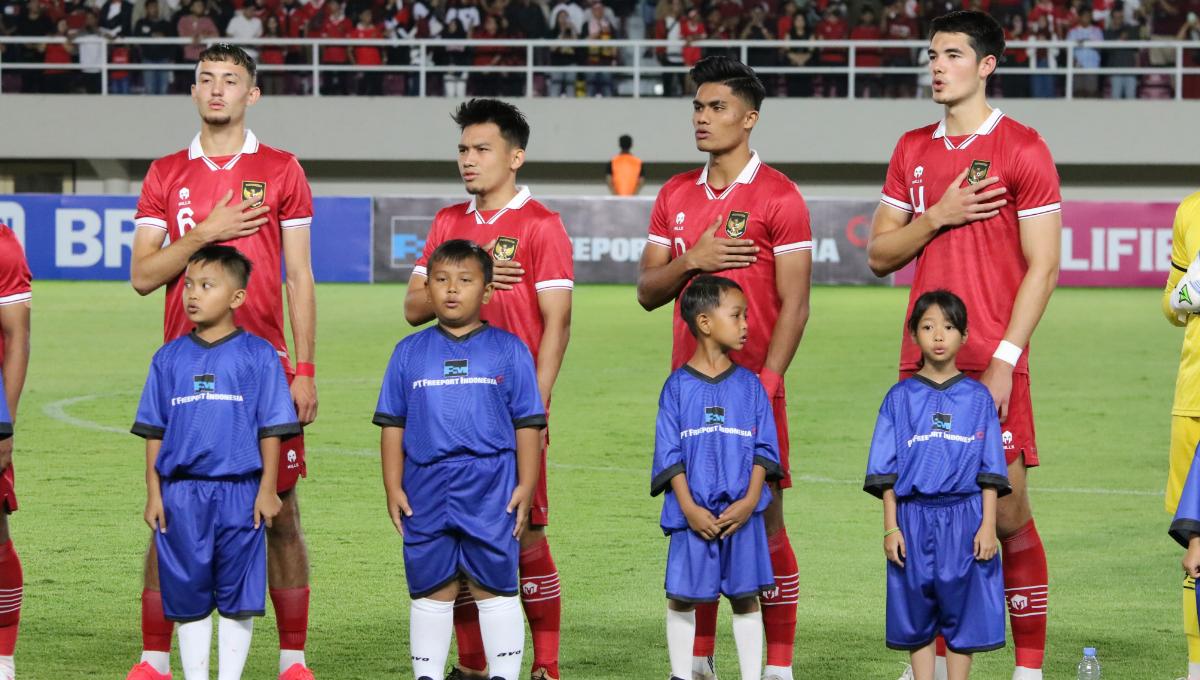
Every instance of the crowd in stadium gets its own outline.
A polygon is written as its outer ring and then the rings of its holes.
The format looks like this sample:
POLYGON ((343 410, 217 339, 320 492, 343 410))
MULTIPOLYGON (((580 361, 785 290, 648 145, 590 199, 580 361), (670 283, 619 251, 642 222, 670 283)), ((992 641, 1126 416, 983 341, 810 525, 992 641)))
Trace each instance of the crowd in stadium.
MULTIPOLYGON (((75 69, 4 70, 3 92, 100 92, 103 63, 192 63, 202 48, 200 40, 224 37, 233 42, 254 38, 401 39, 493 40, 502 38, 585 39, 659 38, 679 42, 644 55, 643 61, 670 67, 691 67, 704 55, 739 51, 693 45, 696 40, 921 40, 931 20, 953 9, 972 8, 989 12, 1005 26, 1008 40, 1126 41, 1131 40, 1200 40, 1199 0, 657 0, 160 0, 0 0, 0 36, 62 36, 68 41, 38 45, 0 43, 0 57, 7 63, 79 64, 75 69), (196 45, 123 45, 113 39, 127 37, 193 37, 196 45)), ((423 52, 406 46, 322 47, 319 62, 333 66, 415 65, 514 66, 512 74, 443 72, 425 76, 428 95, 525 95, 525 49, 483 44, 471 47, 448 45, 423 52)), ((1060 48, 1009 49, 1006 76, 992 82, 993 97, 1062 97, 1067 82, 1062 75, 1038 74, 1038 68, 1066 67, 1067 51, 1060 48)), ((1072 94, 1077 97, 1167 98, 1175 95, 1171 74, 1074 75, 1072 94)), ((323 72, 321 94, 416 95, 420 89, 416 73, 347 71, 323 72)), ((312 64, 310 48, 269 46, 252 51, 266 68, 259 81, 266 94, 308 94, 313 88, 311 72, 271 73, 270 66, 312 64)), ((560 70, 537 75, 534 93, 541 96, 615 96, 621 76, 612 73, 560 70)), ((118 69, 107 71, 110 94, 186 92, 192 82, 186 71, 118 69)), ((1075 48, 1073 61, 1077 68, 1169 66, 1177 59, 1175 49, 1097 49, 1075 48)), ((770 48, 749 49, 748 64, 758 67, 848 66, 848 49, 770 48)), ((630 49, 554 46, 535 50, 535 64, 557 67, 629 65, 630 49)), ((845 96, 849 81, 845 74, 767 74, 766 84, 779 96, 845 96)), ((915 74, 858 74, 855 79, 856 97, 910 97, 922 94, 923 78, 915 74)), ((856 47, 855 64, 860 67, 921 66, 922 51, 905 48, 856 47)), ((680 95, 688 88, 682 72, 663 74, 662 95, 680 95)), ((1183 97, 1200 98, 1200 76, 1184 77, 1183 97)), ((1200 66, 1200 47, 1184 51, 1184 66, 1200 66)))

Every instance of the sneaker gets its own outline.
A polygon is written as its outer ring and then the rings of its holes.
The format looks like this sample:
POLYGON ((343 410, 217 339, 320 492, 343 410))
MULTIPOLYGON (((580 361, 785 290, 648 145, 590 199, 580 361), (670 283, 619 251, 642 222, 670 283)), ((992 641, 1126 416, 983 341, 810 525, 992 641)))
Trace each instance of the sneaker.
POLYGON ((914 676, 913 671, 911 665, 907 665, 903 673, 899 676, 898 680, 914 680, 914 676))
POLYGON ((316 680, 311 670, 302 664, 296 663, 279 675, 279 680, 316 680))
POLYGON ((718 680, 715 669, 714 660, 712 655, 707 657, 697 657, 693 659, 693 680, 718 680))
POLYGON ((159 673, 149 662, 144 661, 131 668, 125 680, 171 680, 172 677, 170 673, 164 674, 159 673))
POLYGON ((540 667, 531 671, 530 680, 558 680, 558 678, 551 676, 546 668, 540 667))

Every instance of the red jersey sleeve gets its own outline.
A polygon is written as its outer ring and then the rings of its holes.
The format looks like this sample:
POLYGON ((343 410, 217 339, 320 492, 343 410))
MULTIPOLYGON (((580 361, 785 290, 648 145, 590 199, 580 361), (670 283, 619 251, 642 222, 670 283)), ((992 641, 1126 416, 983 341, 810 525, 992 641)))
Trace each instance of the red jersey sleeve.
POLYGON ((554 214, 543 219, 534 241, 534 249, 532 267, 535 290, 539 293, 550 290, 573 290, 573 252, 572 245, 560 216, 554 214))
POLYGON ((23 251, 13 231, 4 225, 0 223, 0 306, 26 302, 31 299, 31 286, 32 276, 23 251))
POLYGON ((670 183, 659 191, 652 210, 650 221, 648 239, 649 243, 669 248, 673 247, 672 242, 666 204, 670 183))
POLYGON ((135 214, 135 227, 151 227, 164 231, 168 231, 168 217, 166 213, 167 196, 160 168, 160 162, 152 163, 143 182, 135 214))
POLYGON ((283 173, 281 202, 279 210, 280 227, 285 230, 312 226, 313 218, 313 203, 311 189, 303 169, 296 158, 291 157, 283 173))
POLYGON ((423 247, 423 252, 416 262, 413 269, 413 273, 424 277, 428 277, 427 268, 427 264, 429 259, 436 247, 442 243, 444 239, 442 232, 443 214, 446 209, 442 209, 435 217, 431 226, 423 247))
POLYGON ((1028 143, 1020 145, 1018 153, 1014 154, 1011 160, 1012 174, 1008 194, 1015 196, 1018 220, 1061 211, 1060 182, 1056 167, 1047 145, 1042 137, 1039 135, 1028 143))
POLYGON ((767 229, 773 253, 776 257, 789 253, 813 249, 813 245, 809 211, 798 187, 789 182, 790 188, 781 188, 780 196, 772 204, 773 211, 767 229))
POLYGON ((902 137, 895 147, 889 163, 887 174, 880 201, 896 209, 912 214, 914 210, 910 202, 910 198, 907 186, 906 167, 904 156, 904 138, 902 137))

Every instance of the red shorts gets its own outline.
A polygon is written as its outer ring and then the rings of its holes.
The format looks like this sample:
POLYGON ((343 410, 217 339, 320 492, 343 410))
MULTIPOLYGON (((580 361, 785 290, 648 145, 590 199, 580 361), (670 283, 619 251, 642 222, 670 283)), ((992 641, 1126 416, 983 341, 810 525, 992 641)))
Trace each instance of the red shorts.
POLYGON ((790 451, 786 401, 786 393, 784 388, 781 384, 779 394, 772 399, 772 407, 778 438, 780 464, 782 475, 780 482, 780 488, 792 488, 792 482, 790 471, 790 451))
MULTIPOLYGON (((277 493, 283 493, 292 490, 296 485, 300 477, 306 477, 306 471, 304 436, 302 432, 301 434, 282 440, 280 447, 279 461, 277 479, 277 493)), ((289 387, 295 376, 286 359, 282 359, 289 387)))
POLYGON ((0 503, 2 503, 2 510, 6 513, 10 513, 15 512, 18 508, 18 503, 15 491, 15 486, 13 465, 11 463, 0 475, 0 503))
MULTIPOLYGON (((1001 425, 1006 462, 1010 465, 1023 455, 1026 469, 1039 466, 1030 388, 1030 374, 1013 372, 1007 419, 1001 425)), ((984 371, 975 370, 962 371, 972 379, 980 380, 984 371)), ((916 371, 901 371, 900 376, 902 380, 912 376, 916 371)))
POLYGON ((530 526, 543 527, 549 524, 548 494, 547 479, 547 458, 550 435, 548 425, 545 431, 544 445, 541 450, 540 471, 538 482, 531 505, 530 514, 530 526))

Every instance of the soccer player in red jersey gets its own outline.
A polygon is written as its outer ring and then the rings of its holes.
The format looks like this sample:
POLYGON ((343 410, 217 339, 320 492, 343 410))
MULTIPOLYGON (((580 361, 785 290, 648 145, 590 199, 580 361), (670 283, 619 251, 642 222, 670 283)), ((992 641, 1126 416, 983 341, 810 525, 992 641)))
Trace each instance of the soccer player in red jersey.
MULTIPOLYGON (((259 99, 253 60, 238 47, 217 43, 201 53, 191 94, 201 116, 201 130, 188 148, 155 161, 146 176, 136 212, 131 277, 132 286, 143 296, 165 285, 164 341, 170 341, 192 330, 181 303, 184 270, 189 256, 206 245, 224 242, 241 250, 254 264, 245 304, 236 311, 236 323, 274 345, 287 374, 301 424, 314 422, 317 411, 314 364, 316 307, 310 254, 311 192, 302 168, 292 154, 263 145, 245 126, 245 111, 259 99), (280 279, 281 255, 286 268, 289 313, 297 364, 291 365, 284 336, 283 305, 280 279)), ((268 579, 279 631, 281 680, 313 678, 304 661, 309 601, 309 565, 295 487, 298 477, 306 475, 302 435, 282 441, 277 487, 284 507, 268 530, 268 579)), ((143 656, 127 677, 133 680, 157 680, 170 677, 169 658, 172 624, 163 617, 157 571, 157 557, 152 541, 147 555, 142 606, 143 656)))
MULTIPOLYGON (((534 356, 539 389, 548 415, 552 393, 569 339, 573 281, 573 249, 559 215, 532 198, 528 188, 516 185, 516 174, 523 164, 530 129, 522 113, 513 105, 494 99, 473 99, 458 108, 453 118, 462 131, 458 148, 458 167, 471 201, 446 207, 436 214, 422 253, 411 276, 405 302, 405 318, 414 326, 435 318, 425 290, 427 278, 425 263, 437 246, 450 239, 468 239, 484 245, 494 259, 493 281, 496 291, 482 311, 483 320, 520 337, 534 356)), ((522 536, 519 563, 522 602, 531 631, 534 651, 531 677, 537 680, 557 680, 561 606, 559 576, 544 531, 549 522, 545 463, 549 434, 543 442, 541 475, 533 501, 529 526, 522 536)), ((460 662, 449 678, 488 678, 476 606, 464 586, 455 608, 455 623, 460 662)))
MULTIPOLYGON (((986 13, 958 10, 933 21, 929 49, 934 101, 944 106, 944 120, 903 134, 894 151, 868 245, 869 267, 881 277, 917 261, 908 309, 921 294, 931 289, 947 288, 965 301, 972 319, 971 340, 956 357, 959 368, 989 387, 999 412, 1013 493, 998 502, 997 528, 1002 541, 1006 596, 1016 653, 1014 680, 1040 679, 1045 642, 1048 582, 1045 552, 1034 523, 1027 491, 1027 469, 1038 465, 1030 390, 1028 344, 1057 282, 1061 228, 1059 177, 1047 145, 1038 133, 988 106, 985 95, 986 80, 995 70, 1005 45, 1002 28, 986 13)), ((900 373, 909 376, 920 366, 920 351, 906 332, 902 332, 900 373)), ((944 677, 944 657, 939 657, 939 677, 944 677)))
MULTIPOLYGON (((812 253, 812 240, 808 209, 796 185, 784 175, 764 164, 748 142, 766 92, 753 69, 727 57, 710 57, 697 62, 690 75, 697 84, 692 121, 698 150, 710 154, 706 166, 673 177, 660 190, 652 212, 647 246, 642 256, 637 288, 638 302, 649 311, 675 300, 672 371, 683 365, 695 351, 695 341, 680 315, 678 299, 692 278, 702 272, 718 272, 740 284, 748 300, 749 336, 743 350, 731 354, 734 362, 758 374, 770 398, 778 431, 783 479, 773 485, 773 498, 764 515, 776 587, 760 595, 768 655, 763 677, 769 680, 791 680, 799 585, 798 565, 784 526, 781 489, 791 486, 784 375, 796 351, 808 319, 812 253)), ((715 678, 712 666, 717 608, 715 603, 697 606, 694 678, 715 678)))
MULTIPOLYGON (((9 413, 0 415, 0 419, 15 426, 19 401, 27 372, 30 349, 31 274, 21 246, 12 230, 0 223, 0 367, 9 413)), ((21 563, 10 536, 8 516, 18 508, 14 483, 13 457, 14 439, 10 436, 0 441, 0 680, 12 680, 15 674, 13 655, 17 639, 23 592, 23 576, 21 563)))

